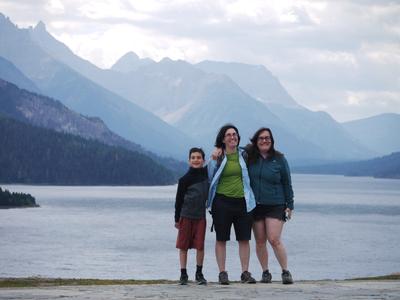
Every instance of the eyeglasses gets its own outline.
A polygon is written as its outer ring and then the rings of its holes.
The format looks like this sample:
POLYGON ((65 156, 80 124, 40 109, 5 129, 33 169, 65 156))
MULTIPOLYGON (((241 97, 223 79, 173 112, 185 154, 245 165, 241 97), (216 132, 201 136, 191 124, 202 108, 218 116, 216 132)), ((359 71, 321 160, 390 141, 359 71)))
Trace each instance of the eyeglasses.
POLYGON ((234 133, 230 134, 225 134, 225 137, 233 138, 238 136, 237 133, 234 133))
POLYGON ((269 136, 259 136, 258 139, 258 141, 271 141, 271 137, 269 136))

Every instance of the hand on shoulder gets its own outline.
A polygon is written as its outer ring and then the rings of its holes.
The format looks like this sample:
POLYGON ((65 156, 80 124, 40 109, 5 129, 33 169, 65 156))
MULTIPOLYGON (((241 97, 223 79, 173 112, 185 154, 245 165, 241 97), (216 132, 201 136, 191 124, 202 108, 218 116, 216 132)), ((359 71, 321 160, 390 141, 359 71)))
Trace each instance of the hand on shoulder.
POLYGON ((211 155, 211 159, 213 160, 217 160, 222 154, 223 153, 222 148, 214 148, 214 149, 211 155))

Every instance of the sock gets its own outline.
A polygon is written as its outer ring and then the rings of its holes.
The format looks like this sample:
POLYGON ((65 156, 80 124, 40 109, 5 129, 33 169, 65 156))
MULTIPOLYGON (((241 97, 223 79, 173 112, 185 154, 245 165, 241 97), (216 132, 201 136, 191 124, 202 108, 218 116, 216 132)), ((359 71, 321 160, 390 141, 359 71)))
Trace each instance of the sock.
POLYGON ((202 273, 202 267, 204 266, 201 266, 197 265, 196 268, 196 273, 202 273))
POLYGON ((181 268, 181 275, 187 275, 187 269, 185 268, 181 268))

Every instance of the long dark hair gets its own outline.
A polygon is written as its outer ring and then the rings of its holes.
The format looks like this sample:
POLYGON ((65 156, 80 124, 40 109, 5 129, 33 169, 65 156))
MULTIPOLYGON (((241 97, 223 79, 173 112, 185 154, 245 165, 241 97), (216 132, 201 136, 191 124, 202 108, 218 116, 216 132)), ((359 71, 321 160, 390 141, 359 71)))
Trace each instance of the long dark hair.
POLYGON ((221 127, 217 135, 215 142, 215 147, 225 149, 225 145, 223 142, 225 135, 227 130, 233 128, 235 131, 238 137, 238 146, 240 142, 240 137, 238 129, 232 124, 225 124, 225 125, 221 127))
POLYGON ((261 133, 265 131, 269 132, 271 139, 271 146, 269 150, 268 151, 268 157, 278 156, 282 156, 283 154, 275 149, 274 146, 274 138, 271 129, 266 127, 262 127, 255 132, 253 136, 250 140, 251 143, 246 146, 246 150, 248 154, 248 160, 249 164, 255 163, 257 160, 260 154, 257 144, 258 139, 261 133))

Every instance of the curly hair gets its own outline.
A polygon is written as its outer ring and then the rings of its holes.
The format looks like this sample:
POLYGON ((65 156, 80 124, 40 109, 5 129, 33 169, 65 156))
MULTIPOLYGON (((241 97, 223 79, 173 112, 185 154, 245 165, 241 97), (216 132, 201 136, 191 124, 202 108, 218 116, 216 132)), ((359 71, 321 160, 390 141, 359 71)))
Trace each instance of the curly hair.
POLYGON ((225 145, 223 142, 227 130, 232 128, 233 129, 234 129, 238 137, 238 146, 240 142, 240 137, 238 129, 232 124, 225 124, 225 125, 221 127, 217 135, 215 142, 215 147, 225 149, 225 145))

